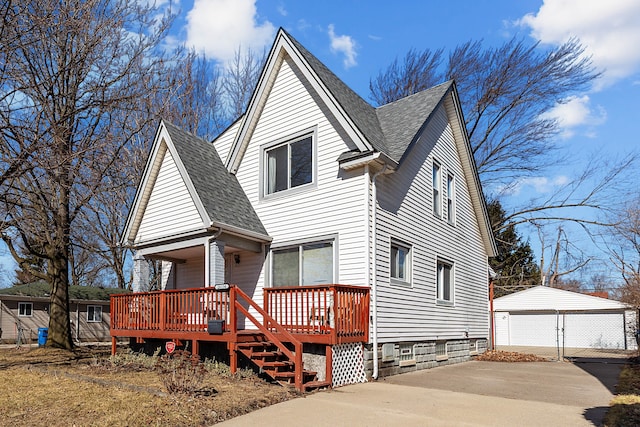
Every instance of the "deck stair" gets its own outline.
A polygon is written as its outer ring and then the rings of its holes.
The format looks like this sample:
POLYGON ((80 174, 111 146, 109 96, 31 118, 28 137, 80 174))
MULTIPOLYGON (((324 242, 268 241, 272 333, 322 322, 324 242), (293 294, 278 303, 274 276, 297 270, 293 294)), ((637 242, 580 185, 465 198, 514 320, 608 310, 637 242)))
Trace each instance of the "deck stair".
MULTIPOLYGON (((286 354, 279 350, 276 345, 268 341, 257 341, 251 342, 238 343, 237 350, 258 367, 267 375, 274 380, 284 385, 294 385, 295 375, 295 362, 289 359, 286 354)), ((317 372, 307 370, 303 368, 303 384, 306 390, 329 385, 323 382, 317 381, 317 372)))

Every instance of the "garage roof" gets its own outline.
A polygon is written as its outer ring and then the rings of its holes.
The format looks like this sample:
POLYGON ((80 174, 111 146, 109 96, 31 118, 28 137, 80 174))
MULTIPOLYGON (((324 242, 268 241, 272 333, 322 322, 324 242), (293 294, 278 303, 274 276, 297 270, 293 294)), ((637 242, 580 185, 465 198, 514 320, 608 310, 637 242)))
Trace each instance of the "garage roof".
POLYGON ((573 310, 600 310, 623 309, 630 309, 631 307, 618 301, 587 295, 565 290, 543 286, 539 286, 501 297, 494 300, 494 311, 529 311, 558 310, 562 311, 573 310))

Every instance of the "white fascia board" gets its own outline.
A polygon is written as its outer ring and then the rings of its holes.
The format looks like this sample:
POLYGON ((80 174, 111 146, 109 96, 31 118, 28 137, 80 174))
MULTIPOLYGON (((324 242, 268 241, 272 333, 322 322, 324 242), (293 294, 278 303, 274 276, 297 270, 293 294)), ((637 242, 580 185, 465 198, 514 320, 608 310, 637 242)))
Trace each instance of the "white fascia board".
POLYGON ((469 139, 465 128, 463 115, 460 104, 455 83, 449 88, 449 93, 445 95, 447 99, 444 103, 447 114, 454 127, 454 137, 463 166, 465 178, 470 191, 470 195, 474 209, 483 238, 485 248, 489 257, 493 257, 497 256, 497 248, 495 240, 488 215, 487 207, 469 139), (456 133, 459 137, 455 137, 456 133))
POLYGON ((375 152, 362 157, 357 158, 340 162, 340 168, 344 170, 350 170, 355 169, 376 163, 381 167, 386 164, 388 168, 385 174, 392 173, 397 168, 398 164, 393 160, 383 153, 375 152))
POLYGON ((226 233, 249 239, 255 241, 263 243, 267 243, 272 241, 272 237, 267 235, 246 230, 220 222, 216 221, 211 223, 211 226, 226 233))
POLYGON ((161 121, 156 134, 150 155, 147 161, 143 174, 143 178, 140 183, 137 190, 133 206, 129 213, 124 233, 119 244, 128 246, 136 244, 133 240, 143 215, 140 211, 145 209, 156 178, 160 168, 161 160, 157 158, 165 153, 162 149, 163 145, 166 146, 166 150, 170 152, 181 176, 185 183, 203 223, 203 227, 211 222, 208 215, 178 154, 164 123, 161 121), (160 163, 157 168, 153 168, 157 160, 160 163))
POLYGON ((227 162, 227 169, 232 173, 236 173, 249 140, 251 136, 265 102, 264 97, 268 96, 276 76, 272 74, 278 70, 285 54, 289 56, 299 68, 325 104, 334 115, 360 151, 373 151, 373 147, 368 142, 362 133, 326 87, 319 77, 313 72, 311 67, 304 60, 302 56, 286 36, 284 32, 280 31, 271 50, 255 91, 250 101, 245 118, 237 135, 232 147, 232 152, 227 162))
POLYGON ((181 176, 185 183, 203 223, 203 226, 210 224, 211 220, 203 204, 183 163, 165 127, 163 127, 166 138, 167 147, 173 158, 177 168, 181 176))

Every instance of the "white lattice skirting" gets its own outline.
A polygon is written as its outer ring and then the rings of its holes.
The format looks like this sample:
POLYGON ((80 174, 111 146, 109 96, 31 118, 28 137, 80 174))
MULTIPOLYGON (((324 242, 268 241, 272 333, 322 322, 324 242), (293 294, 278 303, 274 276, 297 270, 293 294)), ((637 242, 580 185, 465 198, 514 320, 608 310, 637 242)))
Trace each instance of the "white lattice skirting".
POLYGON ((332 349, 333 356, 332 359, 332 387, 339 387, 345 385, 364 382, 367 382, 366 374, 364 366, 364 349, 362 343, 350 343, 346 344, 333 345, 332 349))

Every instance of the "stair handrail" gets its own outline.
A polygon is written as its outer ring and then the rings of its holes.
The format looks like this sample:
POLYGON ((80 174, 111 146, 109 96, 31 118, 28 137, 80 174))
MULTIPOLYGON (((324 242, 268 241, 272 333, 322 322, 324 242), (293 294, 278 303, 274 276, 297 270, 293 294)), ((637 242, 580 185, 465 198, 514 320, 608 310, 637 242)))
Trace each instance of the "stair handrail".
POLYGON ((303 369, 302 356, 302 343, 297 339, 245 293, 238 287, 234 285, 234 293, 236 297, 233 302, 235 308, 241 312, 273 343, 290 359, 294 361, 295 373, 295 385, 298 390, 302 390, 303 375, 302 374, 303 369), (264 324, 260 323, 238 300, 237 295, 243 299, 260 314, 262 315, 264 324), (278 333, 282 334, 287 342, 291 342, 294 346, 296 353, 292 353, 265 324, 275 328, 278 333))

